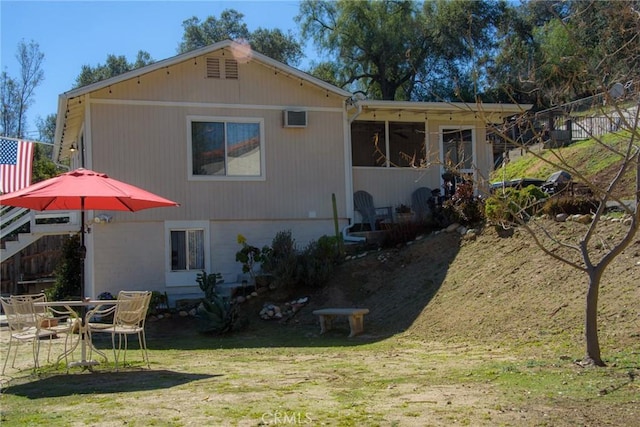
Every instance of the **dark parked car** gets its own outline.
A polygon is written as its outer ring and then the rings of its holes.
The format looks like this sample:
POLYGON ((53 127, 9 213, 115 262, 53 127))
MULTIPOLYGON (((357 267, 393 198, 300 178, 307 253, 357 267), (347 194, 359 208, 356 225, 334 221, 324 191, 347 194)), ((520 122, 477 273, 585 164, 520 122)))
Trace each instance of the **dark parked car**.
POLYGON ((542 179, 530 178, 519 178, 505 181, 494 182, 490 184, 490 191, 493 192, 500 189, 505 188, 514 188, 519 189, 528 187, 529 185, 533 185, 537 187, 541 187, 546 181, 542 179))
POLYGON ((550 175, 546 182, 541 186, 542 190, 551 195, 555 194, 563 190, 569 186, 571 182, 572 178, 568 172, 564 171, 557 171, 550 175))

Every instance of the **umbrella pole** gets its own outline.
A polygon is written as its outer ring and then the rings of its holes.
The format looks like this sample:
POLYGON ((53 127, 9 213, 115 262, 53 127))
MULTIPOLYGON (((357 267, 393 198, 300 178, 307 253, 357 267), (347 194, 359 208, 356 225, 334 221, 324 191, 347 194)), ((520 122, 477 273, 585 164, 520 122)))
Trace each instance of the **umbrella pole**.
POLYGON ((81 295, 81 299, 85 299, 85 261, 86 257, 85 234, 85 223, 84 196, 81 199, 81 235, 80 258, 81 262, 80 279, 81 295))

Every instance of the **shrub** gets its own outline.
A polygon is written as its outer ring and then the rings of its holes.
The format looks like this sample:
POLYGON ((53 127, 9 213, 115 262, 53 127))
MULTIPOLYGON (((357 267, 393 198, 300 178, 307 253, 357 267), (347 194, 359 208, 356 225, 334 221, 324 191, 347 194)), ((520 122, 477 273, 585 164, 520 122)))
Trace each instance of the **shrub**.
POLYGON ((81 294, 81 279, 82 259, 80 253, 80 236, 77 234, 64 241, 60 261, 54 272, 56 279, 54 286, 47 290, 47 298, 51 300, 63 300, 75 298, 79 298, 81 294))
POLYGON ((484 208, 482 199, 474 195, 473 183, 469 182, 465 182, 458 185, 454 194, 451 199, 446 201, 443 205, 442 214, 446 222, 452 223, 457 222, 466 225, 471 225, 483 221, 484 217, 484 208))
POLYGON ((326 284, 331 277, 340 258, 336 237, 322 236, 316 241, 311 241, 298 256, 299 263, 301 267, 300 283, 310 287, 320 287, 326 284))
POLYGON ((268 256, 270 251, 269 247, 265 246, 261 249, 258 248, 249 244, 244 236, 239 234, 237 237, 237 242, 243 246, 236 254, 236 261, 241 263, 243 273, 248 273, 255 283, 255 272, 254 268, 256 264, 261 264, 268 256))
POLYGON ((291 230, 278 232, 274 238, 270 250, 265 252, 262 263, 262 270, 266 273, 273 275, 273 280, 272 284, 276 287, 291 287, 297 283, 300 272, 297 256, 297 250, 295 241, 292 237, 291 230))
POLYGON ((549 196, 533 184, 523 189, 507 188, 503 191, 497 192, 486 200, 484 209, 486 218, 493 223, 516 222, 516 219, 525 220, 530 216, 534 215, 540 211, 540 202, 549 196))

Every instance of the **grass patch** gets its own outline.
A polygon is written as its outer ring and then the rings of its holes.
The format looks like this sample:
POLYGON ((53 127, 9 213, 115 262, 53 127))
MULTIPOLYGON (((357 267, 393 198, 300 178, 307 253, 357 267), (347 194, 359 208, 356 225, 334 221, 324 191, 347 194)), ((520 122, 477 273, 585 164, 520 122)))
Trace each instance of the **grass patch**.
MULTIPOLYGON (((605 135, 601 137, 602 144, 592 139, 577 142, 567 147, 556 149, 549 149, 535 150, 536 154, 544 159, 557 163, 561 160, 577 168, 589 179, 601 171, 615 164, 621 160, 620 156, 612 151, 607 146, 618 149, 628 142, 629 132, 620 132, 605 135)), ((491 181, 520 178, 527 177, 545 179, 559 168, 549 164, 530 153, 526 154, 508 163, 504 169, 500 168, 494 171, 491 176, 491 181)))
POLYGON ((639 374, 637 355, 630 353, 614 354, 614 367, 602 369, 584 369, 550 351, 537 358, 513 357, 525 349, 518 346, 495 348, 467 343, 436 344, 404 335, 373 343, 341 338, 341 345, 317 337, 308 339, 309 346, 258 348, 240 335, 234 338, 210 339, 193 346, 195 336, 173 339, 171 350, 157 350, 157 341, 150 341, 152 370, 129 367, 120 373, 102 367, 95 373, 75 371, 68 375, 47 365, 35 376, 23 371, 2 394, 2 425, 80 425, 79 420, 84 424, 103 425, 107 419, 112 424, 178 426, 198 424, 210 425, 266 425, 277 420, 306 420, 312 425, 356 426, 361 425, 424 425, 435 418, 458 425, 488 425, 512 422, 512 413, 504 409, 522 405, 571 405, 588 400, 595 410, 613 404, 625 407, 637 401, 638 387, 631 377, 639 374), (243 348, 232 348, 231 342, 243 342, 243 348), (136 408, 125 415, 124 408, 136 408), (181 346, 191 348, 186 353, 181 346))

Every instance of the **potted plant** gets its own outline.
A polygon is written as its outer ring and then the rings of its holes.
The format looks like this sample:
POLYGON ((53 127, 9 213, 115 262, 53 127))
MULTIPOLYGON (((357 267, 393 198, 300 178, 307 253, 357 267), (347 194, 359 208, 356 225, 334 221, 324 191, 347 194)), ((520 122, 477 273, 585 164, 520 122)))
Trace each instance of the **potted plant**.
POLYGON ((413 215, 410 207, 404 204, 401 204, 396 207, 396 217, 398 222, 407 222, 411 221, 413 215))

